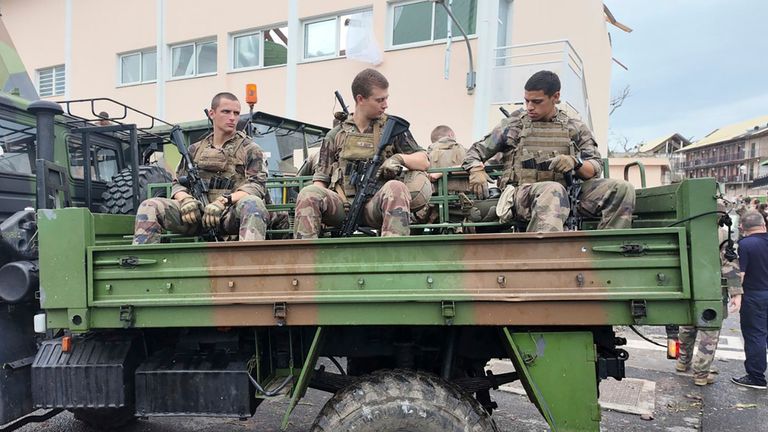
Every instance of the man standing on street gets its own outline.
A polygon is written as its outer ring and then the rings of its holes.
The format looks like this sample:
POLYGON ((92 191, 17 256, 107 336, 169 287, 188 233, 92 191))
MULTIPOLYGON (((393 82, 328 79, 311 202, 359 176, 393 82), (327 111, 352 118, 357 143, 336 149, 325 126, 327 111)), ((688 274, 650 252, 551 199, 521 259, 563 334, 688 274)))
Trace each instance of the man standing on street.
POLYGON ((743 274, 743 297, 740 316, 742 335, 744 339, 745 353, 746 358, 744 363, 747 374, 739 378, 731 378, 734 383, 741 386, 766 390, 766 347, 768 336, 768 235, 764 218, 757 210, 747 210, 740 219, 741 231, 744 237, 739 241, 739 261, 741 270, 743 274))

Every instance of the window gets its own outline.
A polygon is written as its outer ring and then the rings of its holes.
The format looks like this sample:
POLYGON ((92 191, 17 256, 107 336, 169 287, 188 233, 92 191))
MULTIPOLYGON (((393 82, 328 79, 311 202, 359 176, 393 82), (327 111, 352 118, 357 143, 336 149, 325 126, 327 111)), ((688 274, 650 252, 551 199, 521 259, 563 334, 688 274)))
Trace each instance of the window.
MULTIPOLYGON (((392 5, 392 27, 391 42, 392 46, 416 44, 433 42, 447 37, 448 23, 450 19, 443 7, 431 1, 418 1, 392 5)), ((453 14, 461 25, 467 35, 474 35, 476 31, 477 0, 453 0, 451 8, 453 14)), ((460 37, 461 33, 456 25, 451 22, 451 32, 453 37, 460 37)))
POLYGON ((171 76, 174 78, 196 76, 216 73, 217 65, 217 46, 215 41, 203 41, 177 45, 171 47, 171 76))
POLYGON ((231 45, 233 48, 231 66, 232 70, 249 69, 279 65, 283 65, 287 63, 287 27, 276 27, 247 33, 233 35, 231 45))
POLYGON ((363 15, 372 13, 370 10, 347 14, 321 18, 311 21, 305 22, 303 26, 303 60, 310 60, 332 58, 345 55, 346 51, 348 27, 351 21, 356 20, 364 20, 363 15))
MULTIPOLYGON (((15 120, 8 120, 4 117, 0 119, 0 172, 23 174, 33 174, 35 170, 35 163, 36 153, 35 148, 36 128, 19 123, 15 120)), ((19 115, 16 113, 10 113, 10 115, 19 115)), ((30 122, 35 121, 30 118, 30 122)))
MULTIPOLYGON (((111 148, 104 147, 91 139, 89 139, 90 145, 90 176, 92 180, 106 182, 112 179, 118 170, 117 152, 111 148)), ((84 162, 82 140, 81 136, 77 135, 72 135, 67 138, 69 155, 70 177, 77 179, 84 179, 84 162)))
POLYGON ((131 84, 153 82, 156 80, 156 50, 143 51, 120 55, 119 58, 120 76, 119 80, 120 84, 131 84))
POLYGON ((63 95, 65 92, 65 65, 59 65, 48 68, 38 70, 38 94, 42 97, 46 97, 63 95))

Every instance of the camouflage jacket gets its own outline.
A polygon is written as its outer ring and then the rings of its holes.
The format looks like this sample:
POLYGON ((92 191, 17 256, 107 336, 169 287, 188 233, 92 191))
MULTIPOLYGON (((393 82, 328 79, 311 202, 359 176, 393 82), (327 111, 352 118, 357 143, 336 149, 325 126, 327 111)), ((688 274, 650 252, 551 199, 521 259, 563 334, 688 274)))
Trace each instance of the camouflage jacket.
MULTIPOLYGON (((462 166, 466 171, 475 166, 482 166, 485 161, 493 157, 496 153, 501 152, 505 154, 515 152, 520 142, 520 136, 523 126, 521 118, 527 112, 523 109, 519 109, 511 114, 509 118, 505 118, 487 135, 481 140, 473 144, 469 149, 462 166)), ((579 154, 582 160, 593 165, 596 177, 600 176, 603 170, 602 160, 592 133, 582 121, 569 117, 567 127, 575 150, 574 154, 579 154)))
MULTIPOLYGON (((263 199, 266 191, 267 170, 263 150, 243 132, 239 131, 223 144, 222 149, 227 150, 242 144, 242 148, 235 155, 236 162, 234 167, 236 182, 231 191, 242 191, 263 199)), ((196 162, 202 148, 213 146, 213 134, 209 134, 201 140, 191 145, 188 150, 191 157, 196 162)), ((172 196, 181 191, 188 192, 186 187, 178 183, 177 179, 188 172, 182 160, 176 170, 176 178, 173 183, 172 190, 172 196)), ((205 179, 212 173, 201 172, 201 177, 205 179)))
MULTIPOLYGON (((334 170, 338 167, 341 150, 346 134, 358 132, 357 126, 354 122, 352 116, 328 132, 323 142, 319 151, 319 158, 314 172, 313 181, 320 181, 330 185, 334 170)), ((392 143, 384 152, 384 159, 398 153, 411 154, 420 151, 425 151, 417 143, 409 131, 392 138, 392 143)), ((373 120, 365 130, 359 133, 374 134, 373 125, 373 120)))

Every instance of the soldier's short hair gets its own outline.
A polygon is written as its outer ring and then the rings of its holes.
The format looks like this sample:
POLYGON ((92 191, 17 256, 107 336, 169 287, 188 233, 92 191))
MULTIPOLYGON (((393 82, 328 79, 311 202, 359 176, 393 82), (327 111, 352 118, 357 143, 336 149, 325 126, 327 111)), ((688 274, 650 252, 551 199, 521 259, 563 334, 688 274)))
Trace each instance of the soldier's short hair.
POLYGON ((744 231, 759 227, 765 227, 765 220, 762 214, 755 210, 749 210, 742 215, 740 220, 741 228, 744 231))
POLYGON ((219 105, 222 98, 233 101, 239 101, 239 99, 233 94, 229 92, 220 92, 213 97, 211 101, 211 109, 215 110, 216 109, 217 109, 219 105))
POLYGON ((524 87, 526 91, 543 91, 545 95, 550 96, 561 90, 561 84, 558 75, 550 71, 542 70, 534 74, 529 78, 524 87))
POLYGON ((352 94, 354 99, 358 94, 366 98, 371 95, 373 86, 382 89, 388 89, 389 83, 385 76, 376 70, 368 67, 356 75, 352 82, 351 87, 352 94))
POLYGON ((436 142, 443 137, 450 136, 448 135, 454 131, 448 126, 446 125, 440 125, 435 127, 431 133, 430 137, 432 143, 436 142))

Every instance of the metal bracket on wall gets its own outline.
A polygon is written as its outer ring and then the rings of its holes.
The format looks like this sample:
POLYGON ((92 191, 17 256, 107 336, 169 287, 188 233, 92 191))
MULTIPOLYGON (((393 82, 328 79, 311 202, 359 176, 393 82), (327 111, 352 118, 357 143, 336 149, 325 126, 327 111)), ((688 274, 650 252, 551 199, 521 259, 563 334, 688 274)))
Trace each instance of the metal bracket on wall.
POLYGON ((133 326, 135 320, 134 307, 131 305, 125 305, 120 306, 119 315, 119 319, 125 329, 129 328, 133 326))

